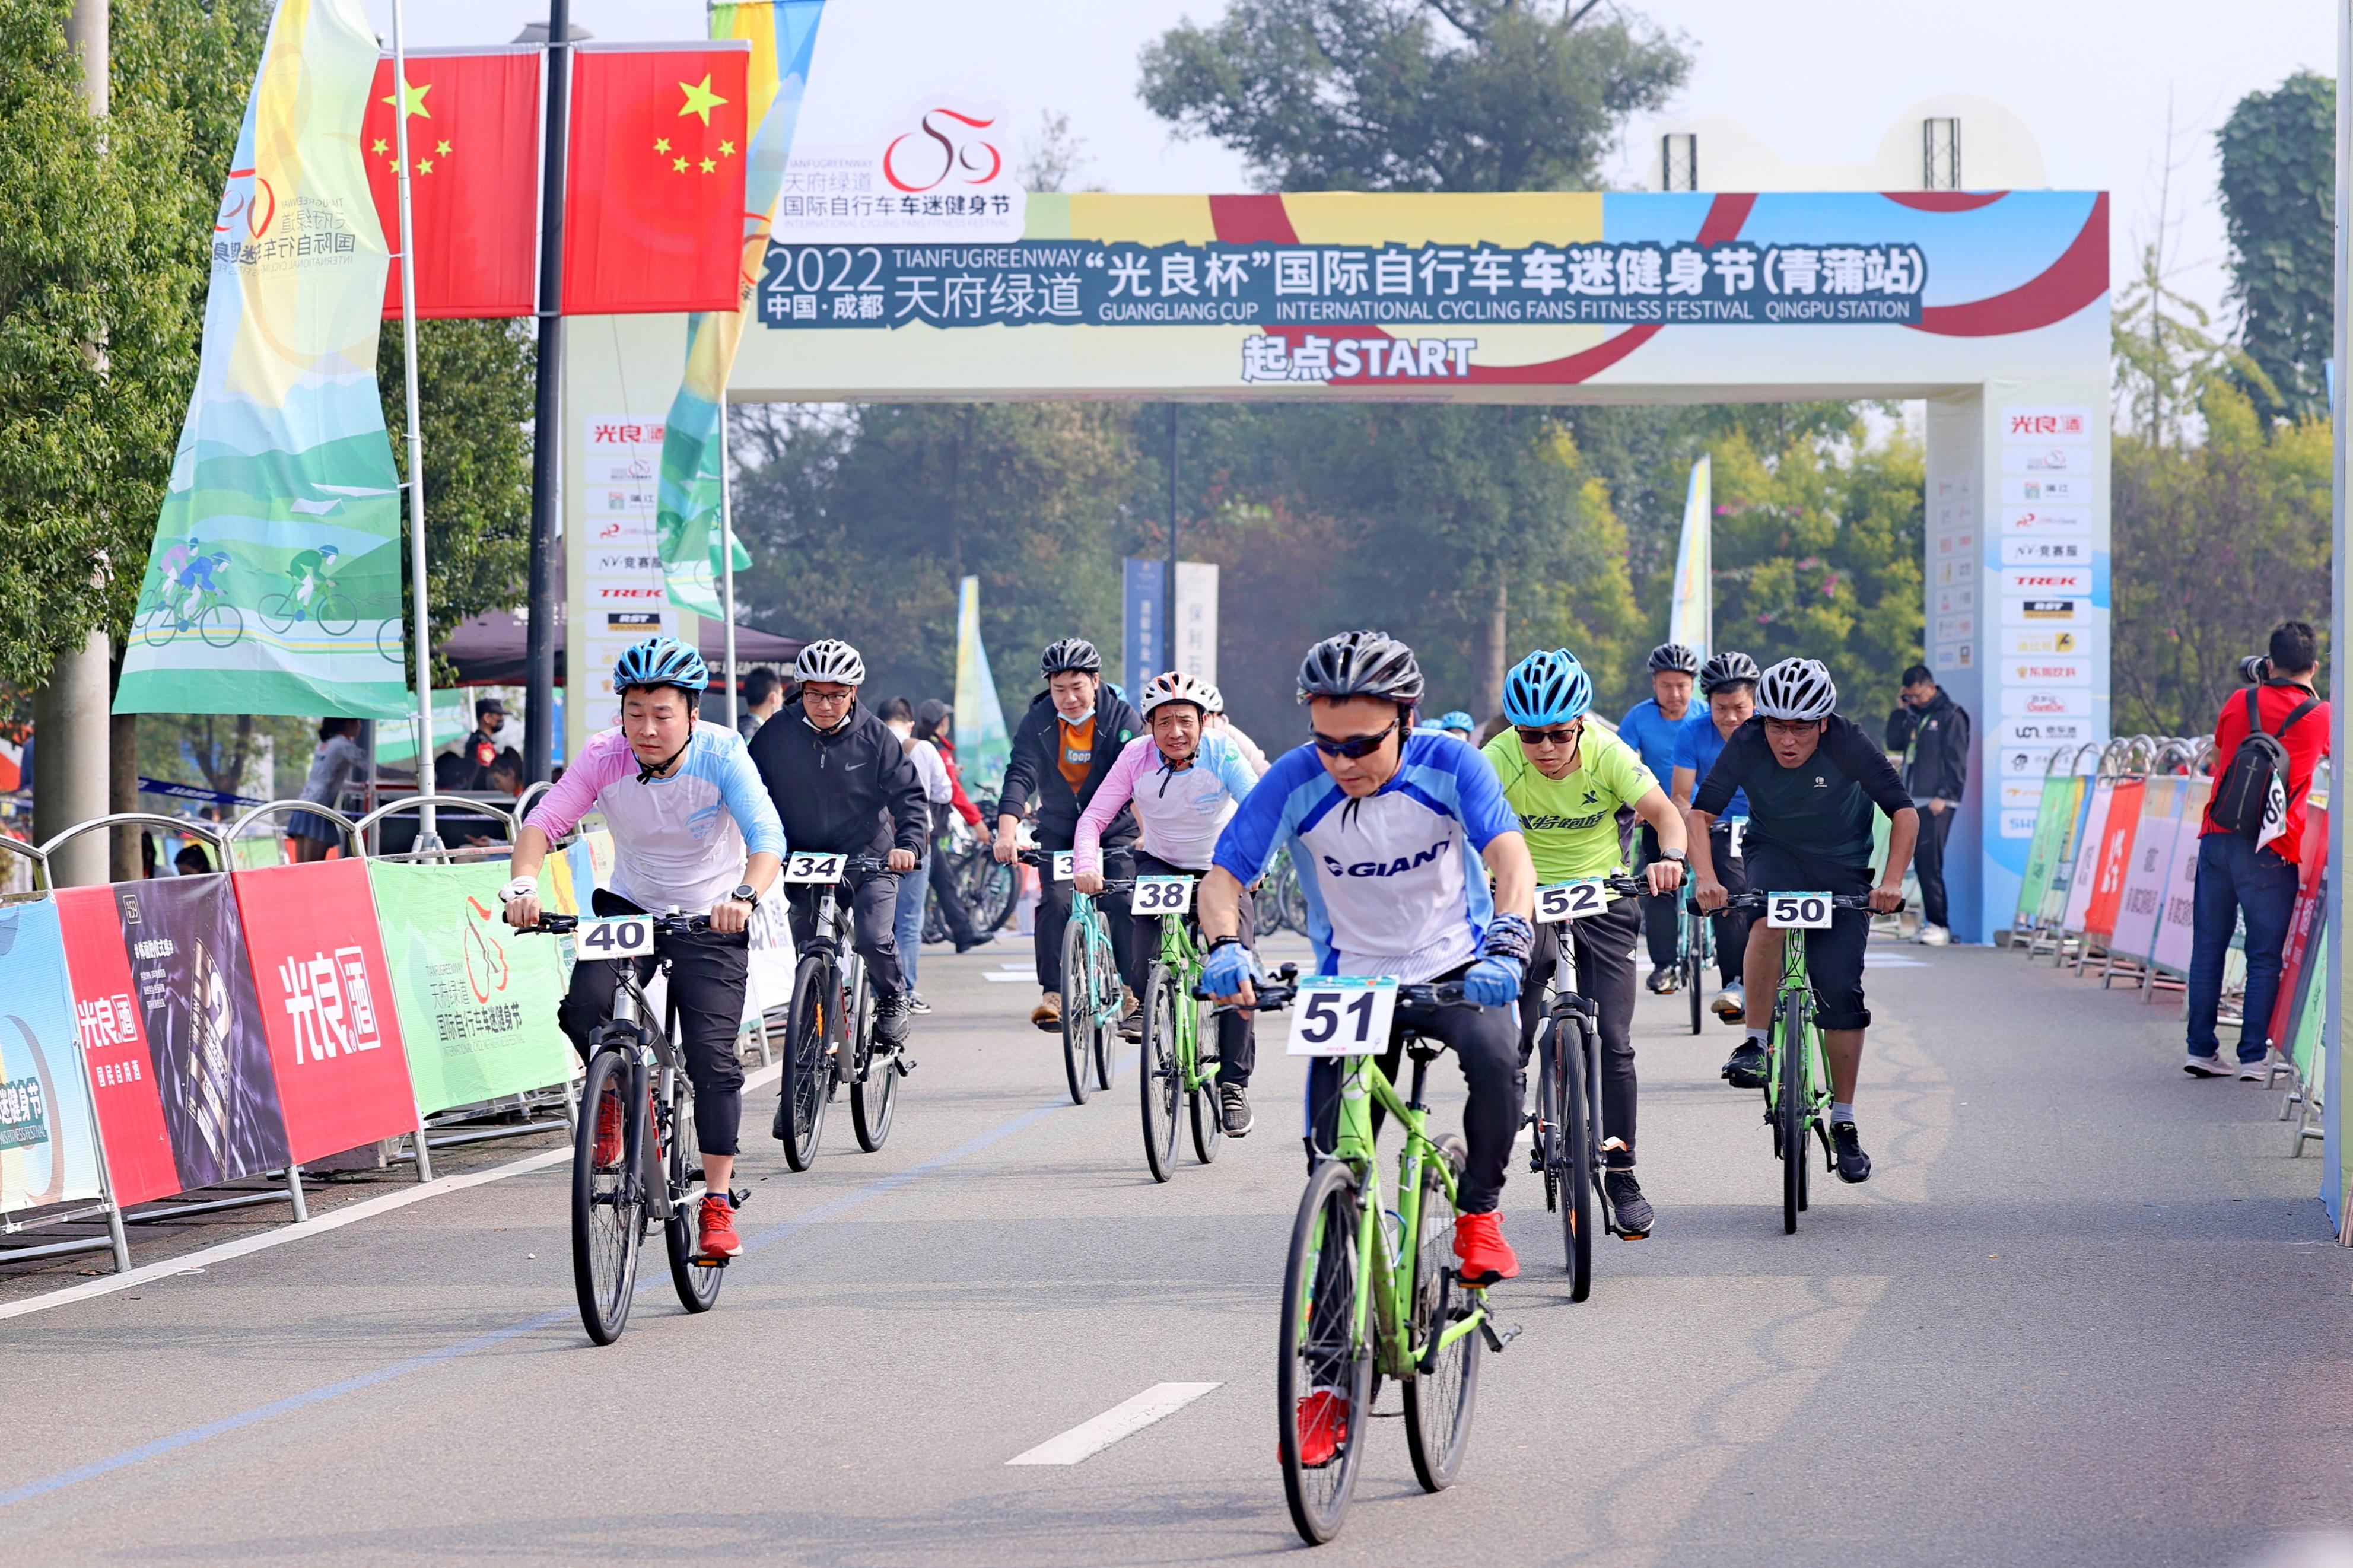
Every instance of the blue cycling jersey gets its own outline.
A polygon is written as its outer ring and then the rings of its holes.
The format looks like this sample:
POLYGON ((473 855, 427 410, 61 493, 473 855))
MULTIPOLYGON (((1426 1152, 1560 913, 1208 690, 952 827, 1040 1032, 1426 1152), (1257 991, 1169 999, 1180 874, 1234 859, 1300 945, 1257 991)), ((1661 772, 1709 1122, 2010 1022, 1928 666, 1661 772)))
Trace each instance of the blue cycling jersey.
MULTIPOLYGON (((1698 725, 1685 725, 1680 731, 1676 742, 1674 763, 1676 767, 1692 769, 1694 774, 1693 795, 1694 799, 1724 748, 1726 742, 1710 720, 1698 725)), ((1725 817, 1746 817, 1750 813, 1745 791, 1736 791, 1725 813, 1725 817)))
POLYGON ((1663 716, 1655 699, 1646 699, 1630 710, 1619 726, 1620 736, 1639 752, 1645 766, 1660 780, 1670 779, 1675 760, 1675 744, 1683 730, 1694 725, 1713 729, 1704 702, 1694 700, 1681 721, 1670 721, 1663 716))

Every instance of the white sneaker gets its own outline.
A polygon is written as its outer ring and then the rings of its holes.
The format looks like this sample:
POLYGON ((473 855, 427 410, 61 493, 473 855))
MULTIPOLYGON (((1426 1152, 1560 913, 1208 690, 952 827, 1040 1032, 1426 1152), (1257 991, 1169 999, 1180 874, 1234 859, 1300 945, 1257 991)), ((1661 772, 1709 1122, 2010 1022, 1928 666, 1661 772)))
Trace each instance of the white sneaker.
POLYGON ((2193 1052, 2187 1055, 2183 1069, 2191 1076, 2203 1079, 2226 1078, 2232 1072, 2232 1065, 2218 1056, 2201 1056, 2193 1052))
POLYGON ((1920 931, 1918 939, 1923 945, 1940 946, 1947 944, 1950 941, 1950 933, 1947 927, 1925 923, 1920 931))
POLYGON ((2267 1061, 2240 1064, 2236 1076, 2240 1080, 2261 1082, 2268 1081, 2269 1070, 2267 1061))
POLYGON ((1726 1022, 1738 1021, 1745 1016, 1746 1003, 1744 986, 1736 984, 1722 988, 1710 1003, 1711 1011, 1726 1022))

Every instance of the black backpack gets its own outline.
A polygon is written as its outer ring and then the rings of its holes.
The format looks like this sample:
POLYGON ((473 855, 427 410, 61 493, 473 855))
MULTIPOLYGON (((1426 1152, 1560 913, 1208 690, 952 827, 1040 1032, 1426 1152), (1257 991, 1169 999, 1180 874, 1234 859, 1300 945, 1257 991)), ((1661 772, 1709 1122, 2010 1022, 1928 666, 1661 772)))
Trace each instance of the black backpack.
POLYGON ((2260 721, 2258 700, 2260 687, 2246 689, 2249 731, 2215 783, 2211 816, 2219 828, 2258 843, 2267 819, 2284 816, 2287 805, 2288 755, 2282 740, 2288 729, 2320 704, 2317 697, 2308 697, 2284 718, 2276 731, 2264 732, 2260 721))

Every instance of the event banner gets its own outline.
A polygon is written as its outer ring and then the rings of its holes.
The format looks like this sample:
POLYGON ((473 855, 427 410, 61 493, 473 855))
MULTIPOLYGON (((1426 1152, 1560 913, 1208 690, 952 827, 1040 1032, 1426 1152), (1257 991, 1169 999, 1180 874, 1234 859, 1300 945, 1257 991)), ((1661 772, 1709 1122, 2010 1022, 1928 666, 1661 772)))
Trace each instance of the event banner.
POLYGON ((160 1077, 136 993, 113 888, 100 886, 61 889, 57 896, 77 1026, 114 1203, 125 1207, 183 1190, 158 1086, 160 1077))
POLYGON ((417 1127, 411 1080, 364 864, 355 859, 340 859, 234 874, 234 884, 294 1159, 300 1163, 410 1131, 417 1127))
POLYGON ((47 900, 0 908, 0 1214, 100 1195, 99 1152, 80 1052, 77 1046, 73 1001, 67 983, 64 948, 57 906, 47 900))
POLYGON ((378 46, 360 0, 282 0, 273 17, 216 216, 199 364, 140 595, 113 710, 118 712, 250 712, 399 718, 409 705, 401 661, 401 519, 396 471, 374 373, 388 254, 362 158, 360 132, 378 46))
POLYGON ((2113 777, 2099 777, 2093 782, 2086 813, 2077 833, 2073 864, 2060 931, 2077 934, 2087 930, 2086 920, 2096 889, 2101 852, 2105 847, 2106 827, 2116 782, 2113 777))
POLYGON ((2199 832, 2211 788, 2211 780, 2195 776, 2186 781, 2177 848, 2167 881, 2151 959, 2157 968, 2179 976, 2187 974, 2192 951, 2194 929, 2194 887, 2200 855, 2199 832))
POLYGON ((2137 776, 2116 780, 2110 798, 2097 852, 2093 892, 2081 929, 2100 946, 2111 946, 2123 896, 2126 874, 2140 822, 2147 781, 2137 776))
POLYGON ((556 1026, 555 1012, 562 987, 556 939, 516 933, 502 923, 497 892, 508 879, 502 863, 445 866, 370 863, 367 868, 406 1048, 417 1110, 421 1115, 565 1081, 572 1068, 572 1051, 556 1026))
POLYGON ((2073 824, 2075 803, 2080 799, 2084 781, 2081 775, 2069 774, 2046 777, 2015 912, 2014 926, 2021 930, 2031 930, 2037 925, 2042 905, 2052 882, 2058 861, 2073 824))
POLYGON ((2146 961, 2152 953, 2167 882, 2178 847, 2182 805, 2188 792, 2186 776, 2154 776, 2147 781, 2138 826, 2133 841, 2109 948, 2114 953, 2146 961))
POLYGON ((978 578, 968 574, 959 582, 956 660, 953 730, 957 765, 968 796, 994 795, 999 790, 1009 758, 1010 743, 999 693, 991 669, 980 627, 978 578))

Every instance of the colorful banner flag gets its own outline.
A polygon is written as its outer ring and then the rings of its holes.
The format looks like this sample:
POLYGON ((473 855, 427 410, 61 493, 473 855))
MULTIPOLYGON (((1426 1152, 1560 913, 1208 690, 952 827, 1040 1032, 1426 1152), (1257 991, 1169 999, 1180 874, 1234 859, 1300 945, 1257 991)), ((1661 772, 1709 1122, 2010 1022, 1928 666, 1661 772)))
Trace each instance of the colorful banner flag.
MULTIPOLYGON (((703 616, 723 617, 718 594, 722 505, 721 429, 727 382, 761 277, 824 0, 765 0, 712 6, 712 38, 744 41, 749 47, 748 105, 757 124, 741 205, 738 258, 728 300, 691 321, 685 374, 668 419, 658 491, 657 535, 672 602, 703 616)), ((738 570, 749 563, 749 554, 730 540, 738 570)))
POLYGON ((954 738, 958 766, 968 795, 997 794, 1009 759, 1010 744, 1002 707, 981 637, 978 618, 978 577, 966 575, 960 583, 954 721, 954 738))
MULTIPOLYGON (((542 50, 533 46, 484 50, 410 52, 406 59, 413 244, 417 251, 416 306, 418 318, 526 317, 535 309, 542 50)), ((360 136, 375 206, 383 233, 397 237, 397 163, 391 58, 384 55, 377 61, 360 136)), ((401 259, 393 259, 387 277, 382 314, 399 317, 401 259)))
POLYGON ((573 56, 561 305, 565 315, 684 311, 731 309, 738 300, 739 251, 753 121, 746 105, 748 47, 738 41, 663 47, 575 46, 573 56))
POLYGON ((1675 569, 1667 641, 1691 647, 1704 661, 1712 650, 1712 463, 1709 456, 1704 453, 1693 466, 1688 485, 1686 504, 1675 569))
POLYGON ((394 719, 408 710, 401 629, 401 522, 396 478, 374 374, 388 248, 371 197, 359 137, 378 47, 359 0, 283 0, 272 21, 214 227, 212 269, 198 374, 174 462, 114 702, 115 712, 337 713, 394 719))
POLYGON ((182 1186, 158 1088, 159 1077, 122 937, 121 918, 111 886, 64 889, 57 897, 74 1007, 114 1203, 124 1207, 179 1192, 182 1186))
POLYGON ((98 1144, 69 983, 58 913, 54 901, 43 900, 0 909, 0 1213, 96 1197, 101 1193, 98 1144))

